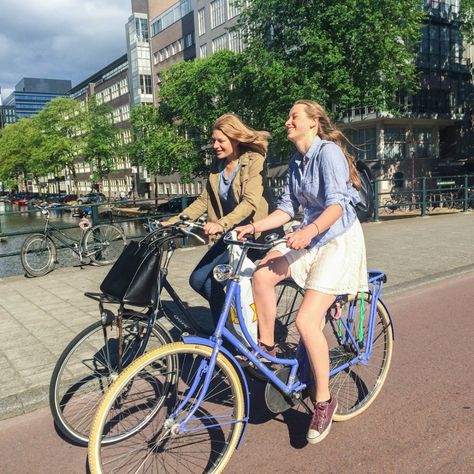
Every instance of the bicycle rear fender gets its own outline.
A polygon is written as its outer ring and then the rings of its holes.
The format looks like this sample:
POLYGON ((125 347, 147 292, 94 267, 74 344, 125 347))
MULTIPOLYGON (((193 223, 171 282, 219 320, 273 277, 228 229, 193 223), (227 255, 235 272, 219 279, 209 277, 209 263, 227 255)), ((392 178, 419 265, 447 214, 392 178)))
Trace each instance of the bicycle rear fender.
MULTIPOLYGON (((247 427, 250 410, 250 405, 249 390, 247 380, 241 367, 238 363, 234 356, 225 348, 221 346, 220 351, 227 357, 234 367, 240 378, 244 386, 245 404, 245 419, 242 431, 239 440, 237 444, 236 449, 238 449, 243 439, 245 431, 247 427)), ((183 341, 188 344, 199 344, 213 348, 213 342, 208 339, 200 337, 194 336, 183 336, 183 341)))
POLYGON ((392 335, 393 341, 395 337, 393 320, 391 316, 390 312, 388 308, 382 299, 382 298, 379 297, 378 301, 381 303, 387 313, 387 314, 389 318, 392 329, 392 335))

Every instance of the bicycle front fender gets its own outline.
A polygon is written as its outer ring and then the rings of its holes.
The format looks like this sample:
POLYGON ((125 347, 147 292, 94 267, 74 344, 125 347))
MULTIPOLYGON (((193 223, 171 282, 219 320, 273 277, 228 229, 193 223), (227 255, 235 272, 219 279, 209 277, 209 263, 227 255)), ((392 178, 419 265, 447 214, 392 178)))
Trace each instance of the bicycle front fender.
MULTIPOLYGON (((236 370, 240 378, 243 385, 244 390, 245 410, 245 418, 248 419, 250 412, 250 405, 249 390, 247 380, 243 371, 241 367, 233 355, 225 348, 221 346, 220 350, 229 360, 232 364, 236 370)), ((185 336, 181 339, 187 344, 198 344, 206 346, 213 348, 214 345, 213 342, 208 339, 196 336, 185 336)), ((240 443, 242 442, 247 425, 248 421, 245 421, 239 440, 237 444, 236 449, 240 448, 240 443)))

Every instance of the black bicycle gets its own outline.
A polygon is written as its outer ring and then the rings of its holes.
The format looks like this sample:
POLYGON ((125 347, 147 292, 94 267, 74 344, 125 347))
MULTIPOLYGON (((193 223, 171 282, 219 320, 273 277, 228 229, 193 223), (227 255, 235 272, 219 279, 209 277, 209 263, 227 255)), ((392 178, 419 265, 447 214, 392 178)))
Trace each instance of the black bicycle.
POLYGON ((58 253, 56 242, 60 243, 60 248, 68 248, 79 258, 81 265, 88 262, 98 265, 105 265, 115 262, 126 244, 126 237, 122 229, 116 225, 107 223, 92 225, 88 217, 82 217, 78 224, 81 230, 79 239, 73 238, 62 230, 51 223, 49 209, 36 205, 46 219, 44 231, 40 233, 33 233, 26 238, 21 248, 21 262, 27 274, 34 277, 43 276, 50 272, 58 262, 57 257, 58 253))
MULTIPOLYGON (((87 296, 98 301, 101 319, 85 329, 70 342, 61 355, 52 374, 49 396, 50 407, 57 427, 66 438, 80 445, 87 446, 92 419, 103 396, 112 383, 127 366, 145 352, 175 340, 172 335, 207 335, 206 331, 201 328, 167 279, 169 263, 181 239, 190 235, 202 240, 196 232, 203 224, 199 222, 190 222, 182 215, 182 220, 173 226, 162 227, 156 222, 150 224, 151 232, 142 242, 161 256, 157 270, 154 303, 144 306, 140 312, 129 307, 121 300, 102 293, 86 293, 87 296), (168 293, 169 299, 163 300, 163 289, 168 293)), ((299 338, 294 322, 304 293, 291 281, 284 281, 277 286, 277 323, 275 327, 275 338, 282 351, 292 351, 299 338)), ((104 438, 103 443, 112 443, 140 430, 160 407, 161 398, 157 396, 155 406, 141 422, 104 438)), ((165 376, 165 384, 173 383, 177 361, 168 360, 168 367, 174 367, 165 376)))

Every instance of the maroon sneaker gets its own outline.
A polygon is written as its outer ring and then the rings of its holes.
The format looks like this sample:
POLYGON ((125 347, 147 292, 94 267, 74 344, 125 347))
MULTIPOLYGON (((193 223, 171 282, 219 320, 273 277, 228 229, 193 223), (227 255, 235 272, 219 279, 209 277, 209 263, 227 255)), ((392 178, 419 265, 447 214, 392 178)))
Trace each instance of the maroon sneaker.
POLYGON ((277 352, 276 345, 273 345, 273 347, 267 345, 259 341, 258 342, 258 346, 262 351, 265 354, 267 354, 273 357, 277 357, 277 352))
POLYGON ((337 401, 335 397, 331 396, 330 400, 325 402, 319 402, 314 405, 314 411, 310 425, 307 434, 307 441, 312 444, 320 443, 329 433, 331 428, 333 416, 337 408, 337 401))

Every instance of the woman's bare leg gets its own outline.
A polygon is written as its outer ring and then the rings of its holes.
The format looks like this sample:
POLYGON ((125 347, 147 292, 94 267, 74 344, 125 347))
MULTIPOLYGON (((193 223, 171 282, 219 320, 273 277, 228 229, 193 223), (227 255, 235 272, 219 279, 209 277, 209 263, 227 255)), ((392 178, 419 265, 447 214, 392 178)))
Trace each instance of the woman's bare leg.
POLYGON ((323 333, 324 326, 322 323, 328 309, 335 300, 335 296, 308 289, 306 292, 296 318, 296 325, 304 343, 316 382, 316 402, 329 400, 330 396, 329 389, 329 353, 327 341, 323 333))
POLYGON ((252 278, 252 287, 254 299, 256 306, 258 320, 259 340, 267 346, 274 346, 274 330, 276 314, 276 304, 275 285, 290 275, 289 265, 286 259, 280 252, 272 251, 260 262, 252 278))

